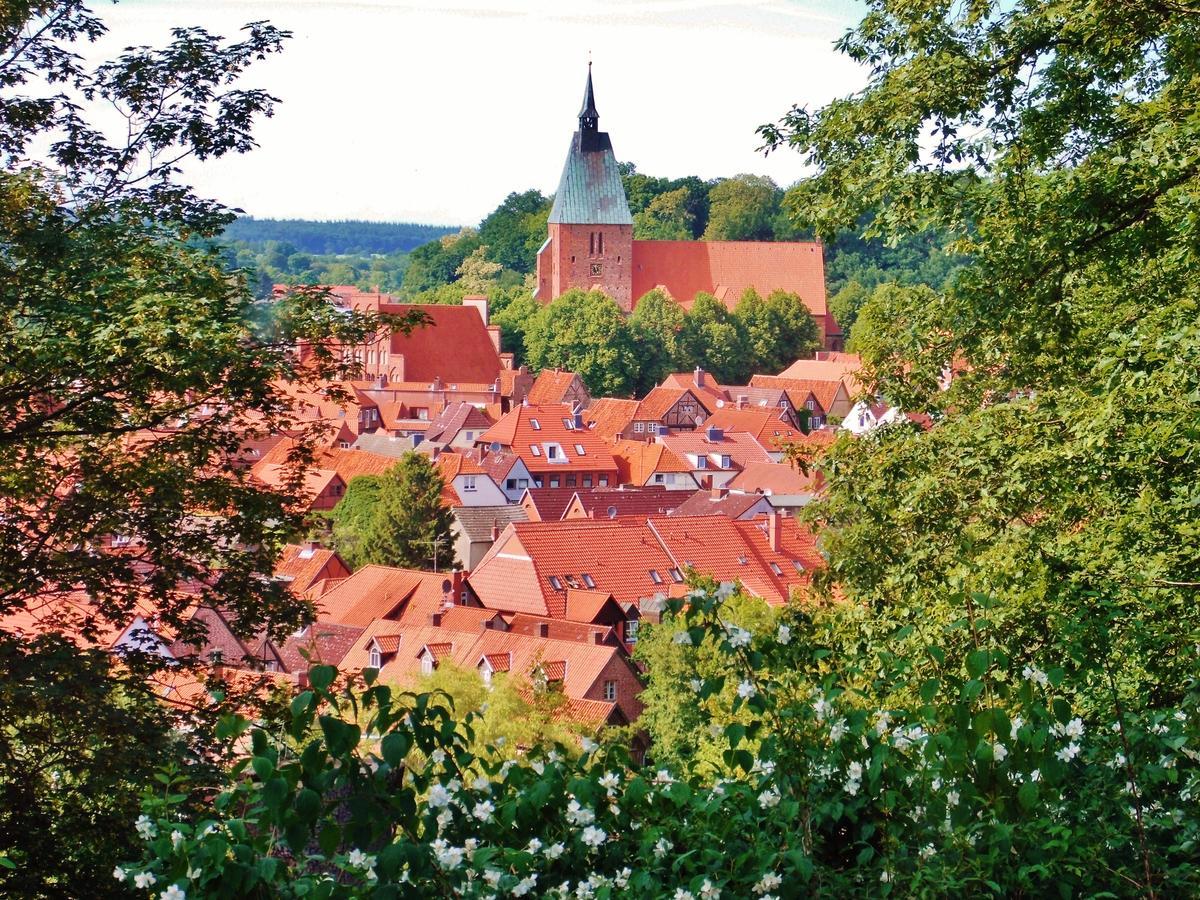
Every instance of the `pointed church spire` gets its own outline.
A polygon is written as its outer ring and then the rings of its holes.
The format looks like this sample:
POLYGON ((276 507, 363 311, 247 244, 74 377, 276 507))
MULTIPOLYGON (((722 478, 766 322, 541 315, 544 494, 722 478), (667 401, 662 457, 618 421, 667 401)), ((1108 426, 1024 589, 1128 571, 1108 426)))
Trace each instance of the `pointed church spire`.
POLYGON ((598 127, 598 113, 595 104, 591 68, 592 64, 589 59, 588 66, 588 73, 584 97, 579 117, 581 131, 596 131, 598 127))

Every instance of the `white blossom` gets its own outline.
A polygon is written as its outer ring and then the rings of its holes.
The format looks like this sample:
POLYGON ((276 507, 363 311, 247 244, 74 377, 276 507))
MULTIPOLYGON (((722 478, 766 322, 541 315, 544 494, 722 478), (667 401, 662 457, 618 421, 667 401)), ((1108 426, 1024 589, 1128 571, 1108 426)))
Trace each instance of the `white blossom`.
POLYGON ((653 854, 656 859, 660 860, 666 857, 672 848, 670 842, 664 837, 660 837, 655 844, 653 848, 653 854))
POLYGON ((675 782, 673 777, 668 769, 662 768, 656 774, 656 782, 669 784, 675 782))
POLYGON ((581 741, 581 745, 585 753, 590 754, 598 750, 600 745, 592 739, 584 736, 581 741))
POLYGON ((677 888, 675 893, 673 896, 673 900, 695 900, 694 895, 689 891, 682 888, 677 888))
POLYGON ((823 721, 834 712, 833 705, 826 699, 822 693, 818 692, 816 701, 814 704, 814 710, 818 719, 823 721))
POLYGON ((160 895, 161 900, 186 900, 186 892, 182 889, 175 885, 170 885, 160 895))
POLYGON ((594 848, 600 846, 607 838, 607 834, 604 830, 593 825, 589 825, 583 831, 581 835, 581 839, 583 843, 594 848))
POLYGON ((157 879, 153 872, 149 871, 138 872, 134 877, 134 883, 137 888, 143 890, 147 889, 156 883, 157 879))
POLYGON ((477 819, 484 822, 490 821, 494 815, 495 809, 494 805, 491 801, 486 800, 476 803, 472 810, 472 815, 477 819))
POLYGON ((1015 742, 1018 738, 1019 729, 1023 726, 1024 722, 1023 717, 1017 716, 1012 720, 1010 730, 1010 739, 1015 742))
POLYGON ((431 761, 437 765, 442 765, 446 758, 445 751, 440 748, 433 750, 430 756, 431 761))
POLYGON ((710 880, 706 878, 703 882, 700 891, 700 897, 704 900, 714 900, 720 896, 720 888, 712 884, 710 880))
POLYGON ((1075 758, 1080 752, 1080 747, 1078 743, 1072 742, 1066 747, 1059 750, 1055 755, 1060 761, 1069 762, 1075 758))
POLYGON ((691 646, 693 643, 692 639, 688 631, 677 631, 673 637, 673 643, 680 645, 691 646))
POLYGON ((439 838, 431 844, 437 863, 442 869, 449 870, 455 869, 462 865, 465 856, 464 849, 450 845, 445 839, 439 838))
POLYGON ((839 718, 830 726, 830 739, 835 743, 841 740, 847 732, 848 728, 847 723, 845 718, 839 718))
POLYGON ((728 638, 731 647, 738 648, 750 645, 752 636, 750 631, 734 626, 729 629, 728 638))
POLYGON ((698 693, 702 690, 703 686, 703 681, 698 678, 691 678, 689 684, 693 692, 698 693))
POLYGON ((496 887, 503 876, 503 874, 500 870, 489 868, 484 871, 483 878, 492 888, 496 887))
POLYGON ((356 868, 369 868, 375 865, 375 857, 370 856, 359 849, 355 848, 348 854, 348 864, 356 868))
POLYGON ((447 808, 440 811, 436 817, 436 821, 439 831, 446 829, 453 822, 453 815, 450 809, 447 808))
POLYGON ((156 827, 152 820, 144 814, 139 816, 135 823, 135 828, 142 839, 148 841, 155 837, 157 833, 156 827))
POLYGON ((993 758, 996 762, 1002 762, 1008 754, 1006 747, 1001 742, 993 742, 991 746, 993 758))
POLYGON ((1043 687, 1048 686, 1048 677, 1045 672, 1034 666, 1026 665, 1023 670, 1022 674, 1025 679, 1034 682, 1043 687))
POLYGON ((892 874, 887 870, 881 871, 880 880, 883 883, 888 883, 892 881, 892 874))
POLYGON ((891 717, 887 711, 879 711, 876 716, 874 727, 875 734, 881 737, 888 729, 891 717))
POLYGON ((518 897, 524 896, 530 893, 536 885, 538 876, 537 873, 532 873, 521 880, 512 888, 511 892, 513 896, 518 897))
POLYGON ((776 888, 780 887, 782 883, 782 879, 778 874, 771 872, 763 875, 760 879, 752 888, 753 892, 757 894, 764 894, 776 888))
POLYGON ((748 700, 757 694, 757 689, 753 683, 747 679, 742 681, 738 686, 737 691, 738 696, 744 700, 748 700))
POLYGON ((769 788, 758 795, 758 803, 763 810, 773 808, 778 805, 781 799, 781 794, 774 788, 769 788))
POLYGON ((531 854, 535 854, 539 852, 543 845, 540 839, 534 837, 529 842, 525 851, 531 854))
POLYGON ((936 850, 932 844, 926 844, 921 849, 918 855, 923 860, 927 860, 931 858, 936 854, 936 850))
POLYGON ((629 879, 632 874, 632 870, 628 867, 624 867, 613 877, 613 882, 616 887, 623 889, 627 887, 629 879))
POLYGON ((960 800, 960 796, 959 792, 955 790, 947 791, 947 803, 948 807, 952 807, 957 806, 960 800))
POLYGON ((197 867, 189 867, 186 877, 191 881, 199 879, 202 874, 201 869, 197 867))
POLYGON ((562 856, 565 850, 565 845, 561 842, 557 842, 545 848, 543 855, 550 860, 555 860, 562 856))
POLYGON ((450 793, 445 786, 439 783, 434 783, 430 788, 427 803, 429 807, 435 809, 447 807, 451 801, 452 798, 450 793))
POLYGON ((785 645, 789 644, 791 639, 791 631, 789 626, 785 624, 780 624, 777 631, 776 638, 779 643, 785 645))
POLYGON ((617 788, 620 783, 620 775, 606 770, 605 774, 598 780, 598 785, 610 791, 617 788))
POLYGON ((472 784, 473 789, 477 791, 490 793, 491 787, 490 781, 485 776, 481 775, 474 780, 472 784))
POLYGON ((120 882, 124 882, 127 876, 126 870, 119 866, 116 866, 113 871, 113 877, 120 882))
POLYGON ((185 838, 182 832, 178 830, 173 830, 170 836, 173 849, 178 850, 183 843, 185 838))
POLYGON ((594 814, 592 810, 586 807, 582 807, 577 800, 573 798, 568 805, 566 816, 567 821, 572 825, 585 826, 594 822, 594 814))

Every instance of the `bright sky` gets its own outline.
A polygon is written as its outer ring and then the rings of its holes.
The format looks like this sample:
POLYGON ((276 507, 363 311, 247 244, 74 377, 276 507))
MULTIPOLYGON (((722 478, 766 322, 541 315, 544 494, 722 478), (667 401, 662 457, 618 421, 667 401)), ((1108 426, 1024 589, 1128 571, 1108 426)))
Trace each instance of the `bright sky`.
POLYGON ((510 192, 534 187, 550 194, 555 188, 581 101, 590 50, 601 128, 610 132, 617 157, 652 175, 717 177, 746 172, 769 175, 785 187, 804 174, 798 155, 784 151, 765 158, 757 150, 756 126, 779 118, 795 103, 815 106, 861 88, 866 74, 832 49, 832 42, 858 21, 863 9, 860 0, 478 0, 324 2, 317 0, 127 0, 114 7, 94 4, 112 31, 95 53, 110 54, 129 44, 163 43, 172 25, 200 25, 231 38, 243 23, 264 18, 295 33, 281 55, 252 67, 247 81, 282 98, 275 116, 255 128, 261 148, 247 155, 187 167, 187 176, 201 192, 257 216, 475 224, 510 192))

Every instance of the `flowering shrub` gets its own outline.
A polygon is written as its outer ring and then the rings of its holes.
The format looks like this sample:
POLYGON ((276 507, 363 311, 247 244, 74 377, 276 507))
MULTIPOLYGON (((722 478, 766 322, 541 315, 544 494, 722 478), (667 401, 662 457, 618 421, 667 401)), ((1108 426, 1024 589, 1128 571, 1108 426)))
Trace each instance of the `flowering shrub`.
MULTIPOLYGON (((472 718, 459 722, 440 694, 404 694, 367 676, 365 690, 335 685, 332 668, 313 669, 312 689, 294 698, 285 735, 273 735, 238 716, 225 720, 223 734, 247 748, 205 818, 182 819, 178 811, 191 787, 182 773, 163 774, 162 790, 148 793, 138 830, 145 842, 142 860, 119 868, 115 876, 166 900, 267 894, 284 897, 507 896, 715 898, 928 893, 1147 893, 1193 894, 1200 886, 1193 863, 1198 829, 1193 810, 1200 784, 1195 695, 1186 709, 1086 721, 1064 697, 1061 668, 1015 667, 1000 648, 978 648, 961 663, 941 660, 940 675, 910 686, 915 701, 906 708, 881 709, 866 702, 871 691, 851 660, 835 667, 818 629, 796 612, 764 634, 724 623, 725 592, 699 589, 668 611, 663 627, 688 636, 687 647, 716 646, 733 662, 737 680, 730 712, 751 714, 724 726, 723 772, 634 766, 620 746, 534 747, 516 761, 493 749, 471 753, 472 718)), ((725 696, 725 675, 701 679, 700 697, 725 696)), ((906 667, 899 663, 873 680, 901 689, 906 667)))

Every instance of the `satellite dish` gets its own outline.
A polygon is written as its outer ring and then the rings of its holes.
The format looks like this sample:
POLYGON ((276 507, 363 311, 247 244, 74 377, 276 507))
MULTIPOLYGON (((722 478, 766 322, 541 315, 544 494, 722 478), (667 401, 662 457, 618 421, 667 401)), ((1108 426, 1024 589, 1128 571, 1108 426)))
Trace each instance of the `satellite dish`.
POLYGON ((607 511, 608 517, 611 519, 615 519, 618 512, 617 507, 613 506, 608 506, 607 511))
POLYGON ((501 448, 501 444, 497 441, 492 441, 489 446, 489 450, 494 453, 500 452, 501 448))
POLYGON ((725 401, 720 399, 717 399, 715 405, 719 408, 723 408, 725 405, 725 401))

